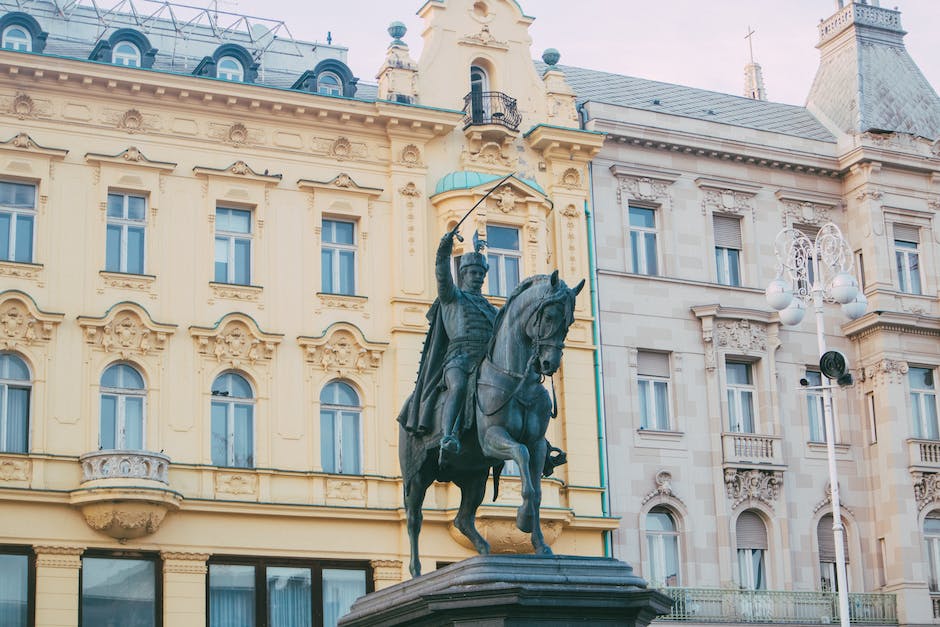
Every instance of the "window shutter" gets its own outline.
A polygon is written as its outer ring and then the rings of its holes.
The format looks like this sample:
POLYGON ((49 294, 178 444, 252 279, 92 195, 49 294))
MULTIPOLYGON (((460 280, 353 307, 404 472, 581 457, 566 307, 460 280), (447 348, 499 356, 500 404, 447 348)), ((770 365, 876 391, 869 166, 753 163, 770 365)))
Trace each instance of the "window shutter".
POLYGON ((638 350, 637 360, 638 374, 643 375, 662 377, 670 377, 669 357, 669 353, 662 353, 638 350))
POLYGON ((915 226, 900 224, 896 223, 893 225, 894 239, 907 242, 920 243, 920 229, 915 226))
MULTIPOLYGON (((819 555, 819 562, 836 563, 836 556, 834 536, 832 528, 833 518, 832 514, 826 514, 818 521, 817 532, 819 555)), ((843 544, 846 563, 849 563, 849 555, 847 539, 847 535, 843 528, 843 544)))
POLYGON ((744 512, 739 517, 736 524, 737 549, 768 549, 768 544, 766 527, 758 515, 752 512, 744 512))
POLYGON ((738 249, 742 249, 742 243, 740 223, 740 219, 732 217, 717 215, 713 215, 713 222, 715 241, 716 247, 738 249))

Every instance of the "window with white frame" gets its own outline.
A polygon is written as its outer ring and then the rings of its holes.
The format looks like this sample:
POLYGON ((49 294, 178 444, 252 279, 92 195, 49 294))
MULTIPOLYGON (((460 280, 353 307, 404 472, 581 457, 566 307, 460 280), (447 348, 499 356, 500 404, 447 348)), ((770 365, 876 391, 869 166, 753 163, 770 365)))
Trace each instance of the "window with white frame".
POLYGON ((743 589, 754 590, 763 590, 767 588, 766 573, 766 565, 768 542, 766 525, 758 514, 752 511, 745 511, 738 518, 736 522, 736 546, 738 566, 739 584, 743 589))
POLYGON ((114 47, 112 53, 112 62, 118 65, 122 65, 130 67, 141 67, 141 53, 137 46, 128 41, 120 41, 114 47))
POLYGON ((217 207, 215 225, 215 267, 214 278, 215 282, 245 285, 251 285, 252 232, 252 214, 250 210, 223 207, 217 207))
POLYGON ((940 430, 938 426, 937 403, 934 369, 922 367, 909 367, 908 377, 914 437, 923 439, 940 440, 940 430))
POLYGON ((508 297, 519 283, 520 279, 522 254, 520 247, 520 234, 519 229, 505 226, 487 225, 487 257, 489 268, 487 279, 490 294, 499 296, 508 297))
POLYGON ((338 76, 331 72, 321 72, 317 77, 317 93, 327 95, 342 96, 342 83, 338 76))
POLYGON ((33 259, 34 226, 36 215, 36 185, 7 181, 0 181, 0 261, 9 261, 31 263, 33 259))
POLYGON ((102 375, 100 385, 100 436, 99 444, 102 449, 137 450, 144 450, 144 431, 146 390, 143 378, 136 369, 126 363, 116 363, 107 368, 102 375))
POLYGON ((679 570, 679 550, 678 543, 679 533, 674 517, 668 509, 661 506, 656 506, 646 515, 646 537, 650 568, 648 578, 651 585, 655 587, 673 587, 681 585, 679 570))
POLYGON ((355 222, 329 219, 324 219, 322 223, 321 274, 321 290, 326 293, 353 295, 356 290, 356 256, 357 252, 356 235, 356 226, 355 222))
MULTIPOLYGON (((833 529, 833 514, 826 514, 820 518, 817 527, 817 538, 820 568, 820 590, 826 592, 833 592, 838 590, 838 580, 836 572, 836 548, 833 529)), ((845 529, 845 521, 843 517, 843 552, 846 564, 849 563, 848 541, 845 529)))
MULTIPOLYGON (((824 418, 824 394, 822 390, 817 390, 807 389, 806 393, 807 410, 810 434, 810 441, 822 443, 826 442, 826 434, 824 418)), ((807 369, 805 373, 805 377, 808 382, 810 387, 817 387, 822 385, 822 376, 819 371, 807 369)))
POLYGON ((360 446, 361 422, 361 408, 359 398, 353 388, 344 382, 334 381, 324 387, 320 395, 321 447, 321 458, 324 472, 344 474, 361 474, 360 446))
POLYGON ((929 590, 935 593, 940 592, 940 511, 934 510, 928 514, 924 521, 923 533, 926 544, 929 567, 929 590))
POLYGON ((657 231, 656 226, 656 211, 648 208, 629 206, 629 231, 631 255, 631 271, 636 274, 653 275, 658 275, 657 231))
POLYGON ((11 353, 0 353, 0 452, 13 453, 26 453, 28 448, 31 384, 29 368, 21 358, 11 353))
POLYGON ((637 354, 638 391, 640 410, 640 421, 641 429, 664 431, 672 430, 671 419, 669 386, 670 374, 669 354, 640 350, 637 354))
POLYGON ((920 267, 920 228, 913 226, 894 223, 893 227, 894 237, 894 244, 898 289, 902 292, 913 294, 922 294, 920 267))
POLYGON ((218 78, 231 81, 244 82, 244 69, 242 63, 234 57, 228 56, 224 56, 218 60, 216 73, 218 78))
POLYGON ((228 372, 217 377, 211 388, 211 452, 212 464, 216 466, 249 468, 254 466, 253 451, 253 426, 254 398, 251 386, 245 378, 236 373, 228 372))
POLYGON ((731 286, 741 286, 740 260, 742 247, 741 222, 739 218, 715 214, 713 218, 713 225, 715 241, 716 279, 718 283, 731 286))
POLYGON ((146 223, 146 197, 137 195, 114 192, 108 194, 107 209, 106 263, 105 267, 106 271, 136 274, 144 274, 144 250, 146 223))
POLYGON ((755 422, 754 399, 757 392, 753 382, 753 369, 751 363, 727 360, 726 365, 726 384, 729 424, 729 432, 755 433, 755 422))
POLYGON ((6 27, 3 31, 2 36, 2 48, 10 50, 24 51, 28 52, 32 50, 32 39, 28 30, 22 26, 14 24, 6 27))

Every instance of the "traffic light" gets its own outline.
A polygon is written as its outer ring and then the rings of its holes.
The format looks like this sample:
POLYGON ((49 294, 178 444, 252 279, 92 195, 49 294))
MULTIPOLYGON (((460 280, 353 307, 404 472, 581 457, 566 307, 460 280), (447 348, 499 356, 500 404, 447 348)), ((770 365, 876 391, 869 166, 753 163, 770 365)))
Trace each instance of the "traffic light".
POLYGON ((845 387, 853 384, 853 378, 851 374, 848 370, 848 364, 844 355, 840 351, 831 350, 824 353, 820 358, 819 365, 821 373, 831 380, 835 380, 839 386, 845 387))

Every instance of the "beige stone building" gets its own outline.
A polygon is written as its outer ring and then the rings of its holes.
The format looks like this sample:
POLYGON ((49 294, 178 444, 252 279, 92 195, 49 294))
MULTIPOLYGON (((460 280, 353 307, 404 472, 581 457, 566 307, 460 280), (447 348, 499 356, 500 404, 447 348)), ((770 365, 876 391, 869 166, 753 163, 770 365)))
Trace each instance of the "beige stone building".
MULTIPOLYGON (((530 49, 529 18, 512 0, 431 0, 419 9, 426 24, 423 56, 412 60, 400 25, 393 25, 386 59, 376 59, 377 84, 360 84, 345 64, 344 47, 296 41, 285 23, 143 1, 110 13, 78 2, 0 2, 0 605, 3 626, 166 626, 333 625, 357 595, 402 580, 407 547, 397 455, 397 411, 412 387, 435 287, 431 265, 438 239, 503 176, 515 171, 463 228, 490 240, 488 292, 499 305, 523 276, 557 270, 572 284, 589 275, 587 163, 604 141, 599 133, 580 130, 573 94, 560 71, 536 72, 530 49)), ((543 484, 546 537, 558 553, 602 555, 605 532, 617 525, 604 511, 591 300, 584 291, 555 384, 561 417, 550 425, 549 439, 569 452, 570 463, 543 484)), ((460 494, 441 484, 428 494, 421 548, 426 570, 473 555, 450 525, 460 494)), ((480 526, 498 551, 524 551, 526 538, 512 531, 519 482, 504 476, 500 500, 481 509, 480 526)))
MULTIPOLYGON (((656 585, 670 588, 677 602, 671 618, 692 623, 835 622, 835 553, 821 392, 801 390, 800 379, 819 385, 819 352, 811 310, 800 326, 786 327, 765 300, 764 289, 777 274, 774 239, 785 226, 813 236, 824 223, 835 222, 850 243, 855 272, 868 300, 867 314, 850 323, 836 304, 825 305, 826 344, 848 356, 855 385, 833 391, 836 418, 835 449, 846 538, 850 619, 857 624, 931 624, 940 618, 940 508, 936 370, 940 365, 940 307, 937 300, 940 187, 940 99, 904 49, 900 13, 872 2, 840 2, 835 12, 819 24, 820 66, 805 108, 571 68, 563 68, 582 105, 586 129, 607 133, 604 147, 592 164, 598 286, 611 509, 622 520, 614 536, 614 556, 628 561, 656 585)), ((748 93, 758 97, 764 91, 758 67, 748 66, 748 93)))

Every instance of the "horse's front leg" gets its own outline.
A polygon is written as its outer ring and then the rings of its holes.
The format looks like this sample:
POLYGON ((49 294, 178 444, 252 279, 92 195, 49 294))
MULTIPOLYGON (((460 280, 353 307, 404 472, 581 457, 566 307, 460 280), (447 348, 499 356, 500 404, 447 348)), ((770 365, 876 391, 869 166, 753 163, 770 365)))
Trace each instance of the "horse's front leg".
POLYGON ((469 539, 480 555, 490 554, 490 545, 482 536, 475 527, 475 515, 484 498, 486 483, 488 476, 488 469, 481 473, 465 477, 455 481, 461 491, 461 503, 456 517, 454 521, 455 527, 469 539))
POLYGON ((419 551, 419 536, 423 522, 423 505, 427 488, 432 484, 423 477, 421 472, 405 486, 405 506, 407 518, 407 528, 410 545, 410 558, 409 571, 413 578, 421 575, 421 567, 419 551))
POLYGON ((530 463, 528 469, 530 475, 533 479, 533 492, 532 497, 528 502, 528 506, 524 513, 521 507, 517 519, 517 525, 522 531, 531 532, 531 541, 536 554, 551 555, 552 551, 545 542, 540 525, 541 485, 541 473, 544 466, 544 461, 548 452, 548 442, 543 436, 529 448, 530 463), (520 518, 524 518, 526 528, 518 524, 520 518))
POLYGON ((532 480, 528 471, 529 463, 529 450, 513 438, 503 426, 491 426, 486 429, 481 438, 481 448, 485 456, 503 460, 513 460, 520 469, 522 488, 522 496, 525 502, 531 498, 532 490, 532 480))

